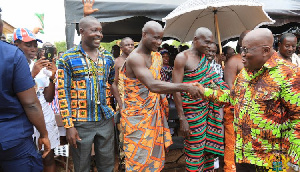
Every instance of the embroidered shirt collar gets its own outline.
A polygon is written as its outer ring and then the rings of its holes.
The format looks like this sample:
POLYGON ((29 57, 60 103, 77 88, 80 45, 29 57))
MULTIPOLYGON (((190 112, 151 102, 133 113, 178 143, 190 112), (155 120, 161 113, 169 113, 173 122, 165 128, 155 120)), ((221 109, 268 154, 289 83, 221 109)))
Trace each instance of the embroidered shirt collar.
MULTIPOLYGON (((76 52, 80 52, 85 55, 86 55, 86 53, 82 47, 82 46, 81 42, 76 48, 75 46, 75 50, 76 52)), ((101 46, 98 48, 98 49, 100 53, 100 54, 104 52, 105 50, 105 48, 101 46)))

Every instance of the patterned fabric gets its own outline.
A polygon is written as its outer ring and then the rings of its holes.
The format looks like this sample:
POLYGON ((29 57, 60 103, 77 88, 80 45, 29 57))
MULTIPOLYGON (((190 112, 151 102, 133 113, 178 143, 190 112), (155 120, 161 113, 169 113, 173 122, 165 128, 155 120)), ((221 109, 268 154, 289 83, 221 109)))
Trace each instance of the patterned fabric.
MULTIPOLYGON (((159 94, 150 92, 150 90, 137 79, 129 78, 125 77, 126 70, 125 65, 120 72, 119 76, 124 82, 124 101, 123 105, 121 123, 124 133, 124 141, 125 163, 126 171, 161 171, 164 166, 165 156, 165 149, 172 144, 170 131, 167 124, 168 105, 167 100, 164 96, 159 94)), ((152 52, 152 64, 149 69, 155 79, 160 79, 160 72, 162 61, 161 54, 152 52)))
MULTIPOLYGON (((168 82, 172 82, 172 75, 173 67, 169 66, 163 66, 161 69, 160 73, 161 75, 161 80, 164 81, 168 82)), ((173 98, 172 94, 166 94, 166 97, 169 99, 173 99, 173 98)))
POLYGON ((114 114, 114 113, 111 107, 107 105, 107 97, 106 93, 107 89, 107 83, 112 84, 114 77, 114 60, 111 54, 103 48, 99 47, 99 52, 98 61, 96 62, 90 59, 82 48, 81 43, 78 46, 71 49, 64 53, 59 60, 58 71, 58 95, 60 108, 60 112, 65 128, 69 128, 74 126, 73 121, 100 121, 103 117, 107 119, 111 118, 114 114))
POLYGON ((213 59, 210 64, 210 65, 218 75, 222 78, 223 78, 223 70, 221 65, 219 64, 213 59))
MULTIPOLYGON (((59 107, 58 92, 58 79, 55 84, 55 95, 53 101, 50 103, 49 103, 51 107, 52 111, 53 110, 55 114, 59 114, 60 112, 59 107)), ((57 78, 57 73, 55 77, 57 78)))
MULTIPOLYGON (((191 99, 186 93, 182 93, 182 103, 184 112, 188 122, 190 126, 190 130, 193 132, 190 136, 190 139, 185 141, 186 161, 187 166, 186 169, 188 171, 209 171, 213 170, 214 166, 213 158, 209 158, 205 155, 223 155, 224 148, 222 130, 222 120, 219 112, 220 106, 212 102, 206 101, 202 99, 195 100, 191 99)), ((227 89, 229 88, 224 81, 220 77, 209 64, 208 60, 203 55, 200 62, 197 67, 197 68, 191 71, 185 71, 183 81, 183 83, 192 83, 197 82, 204 85, 204 87, 227 89)))
MULTIPOLYGON (((124 102, 124 84, 123 77, 119 77, 118 85, 118 89, 120 96, 122 102, 124 102)), ((119 73, 122 71, 120 70, 124 67, 121 68, 119 68, 119 73)), ((124 66, 124 64, 122 65, 124 66)))
POLYGON ((224 109, 225 114, 224 115, 224 122, 225 136, 224 143, 225 141, 224 156, 224 172, 235 172, 236 170, 234 155, 235 140, 234 127, 233 129, 234 111, 234 107, 232 106, 228 106, 224 107, 224 109))
POLYGON ((161 69, 160 73, 161 75, 161 79, 162 81, 171 82, 172 76, 173 67, 169 66, 163 66, 161 69))
POLYGON ((215 90, 205 88, 205 95, 208 99, 220 102, 230 102, 235 107, 234 112, 235 116, 234 123, 234 128, 236 136, 236 146, 235 150, 236 156, 236 162, 241 163, 248 163, 263 166, 272 167, 272 163, 281 161, 284 166, 290 160, 295 164, 299 163, 300 147, 300 134, 299 130, 300 126, 300 74, 297 67, 279 57, 277 53, 274 53, 257 73, 254 74, 244 69, 239 73, 235 82, 234 89, 230 95, 229 91, 215 90))

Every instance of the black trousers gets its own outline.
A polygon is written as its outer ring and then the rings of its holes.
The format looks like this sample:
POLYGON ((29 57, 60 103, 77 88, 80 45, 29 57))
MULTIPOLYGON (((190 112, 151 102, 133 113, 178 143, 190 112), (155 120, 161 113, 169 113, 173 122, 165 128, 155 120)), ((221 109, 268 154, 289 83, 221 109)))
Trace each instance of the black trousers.
POLYGON ((241 163, 236 163, 236 172, 265 172, 269 171, 264 167, 260 166, 253 165, 255 164, 241 163))

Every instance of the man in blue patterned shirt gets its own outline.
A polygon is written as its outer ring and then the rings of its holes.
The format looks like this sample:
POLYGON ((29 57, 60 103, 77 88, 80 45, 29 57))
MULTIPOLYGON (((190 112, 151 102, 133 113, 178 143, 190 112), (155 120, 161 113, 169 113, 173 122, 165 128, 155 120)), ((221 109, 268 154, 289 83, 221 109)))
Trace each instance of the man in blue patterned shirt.
POLYGON ((114 66, 114 59, 110 53, 100 46, 100 42, 103 37, 101 24, 97 19, 91 16, 88 16, 81 19, 79 23, 79 28, 81 36, 81 43, 77 46, 65 52, 59 60, 58 71, 58 95, 61 114, 66 132, 67 139, 70 144, 74 163, 75 171, 82 172, 89 171, 90 167, 90 162, 92 144, 94 143, 96 158, 96 164, 98 171, 113 171, 114 161, 114 138, 113 117, 114 113, 111 107, 107 106, 106 96, 107 83, 112 84, 115 75, 114 66))

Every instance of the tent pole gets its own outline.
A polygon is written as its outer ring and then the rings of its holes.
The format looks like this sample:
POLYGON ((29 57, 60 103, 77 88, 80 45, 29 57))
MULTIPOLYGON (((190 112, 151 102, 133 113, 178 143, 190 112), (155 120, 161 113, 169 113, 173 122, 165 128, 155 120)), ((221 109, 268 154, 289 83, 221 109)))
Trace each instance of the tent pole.
MULTIPOLYGON (((222 47, 220 37, 219 27, 218 23, 218 19, 217 12, 216 8, 214 8, 214 12, 215 24, 217 35, 218 43, 219 47, 219 51, 221 55, 222 53, 222 47)), ((224 63, 222 60, 222 67, 224 67, 224 63)))

